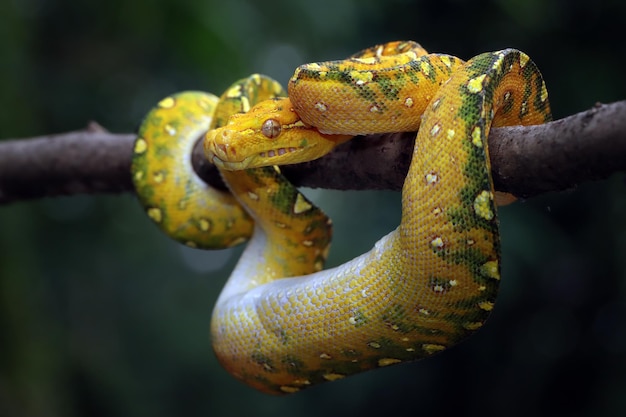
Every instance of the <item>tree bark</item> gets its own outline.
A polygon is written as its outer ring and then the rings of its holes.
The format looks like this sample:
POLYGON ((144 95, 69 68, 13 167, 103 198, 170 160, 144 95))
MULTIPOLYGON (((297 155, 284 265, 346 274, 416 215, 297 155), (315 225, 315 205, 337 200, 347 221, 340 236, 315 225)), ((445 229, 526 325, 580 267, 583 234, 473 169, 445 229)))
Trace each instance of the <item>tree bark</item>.
MULTIPOLYGON (((626 100, 606 105, 599 104, 588 110, 544 125, 494 128, 489 135, 489 150, 495 187, 499 190, 527 198, 546 192, 570 189, 583 182, 603 179, 616 172, 626 171, 626 100)), ((130 171, 134 134, 111 134, 96 124, 91 124, 86 130, 27 139, 0 141, 0 204, 45 197, 78 194, 133 192, 130 171)), ((331 153, 315 161, 294 165, 281 167, 282 172, 297 186, 346 190, 383 189, 400 190, 409 166, 415 133, 394 133, 358 137, 338 147, 331 153)), ((223 188, 218 172, 204 157, 200 146, 196 146, 192 157, 195 169, 201 177, 214 186, 223 188)))

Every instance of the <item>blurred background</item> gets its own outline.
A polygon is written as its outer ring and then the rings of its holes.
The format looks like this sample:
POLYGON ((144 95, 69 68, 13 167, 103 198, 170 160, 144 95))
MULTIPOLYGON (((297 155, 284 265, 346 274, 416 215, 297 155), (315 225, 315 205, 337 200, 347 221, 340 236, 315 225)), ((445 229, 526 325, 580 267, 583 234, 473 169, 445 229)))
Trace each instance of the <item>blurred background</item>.
MULTIPOLYGON (((144 215, 133 195, 79 196, 18 203, 0 207, 0 416, 146 416, 393 415, 520 415, 626 416, 626 186, 622 174, 604 181, 586 184, 575 190, 542 196, 501 209, 503 276, 501 293, 491 319, 479 333, 456 347, 427 360, 374 371, 281 398, 262 395, 236 381, 218 365, 211 350, 208 332, 211 308, 241 249, 207 253, 182 247, 161 234, 144 215)), ((0 140, 77 130, 93 119, 114 132, 133 132, 143 116, 160 98, 180 90, 197 89, 220 93, 233 81, 254 72, 263 72, 285 83, 295 67, 305 62, 340 58, 371 45, 395 39, 415 39, 429 50, 465 57, 511 46, 527 52, 544 73, 556 119, 587 109, 597 103, 626 99, 624 68, 626 52, 626 3, 621 0, 502 0, 382 1, 364 0, 266 1, 163 0, 103 1, 3 0, 0 4, 0 140)), ((337 192, 306 190, 334 219, 336 236, 329 263, 333 267, 369 249, 379 237, 396 227, 399 217, 399 193, 337 192)))

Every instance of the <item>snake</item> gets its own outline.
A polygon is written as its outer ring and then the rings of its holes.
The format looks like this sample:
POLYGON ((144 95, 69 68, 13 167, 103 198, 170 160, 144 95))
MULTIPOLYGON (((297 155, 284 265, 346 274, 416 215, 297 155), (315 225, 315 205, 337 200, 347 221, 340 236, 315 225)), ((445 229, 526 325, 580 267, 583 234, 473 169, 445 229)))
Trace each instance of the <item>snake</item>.
POLYGON ((219 98, 202 92, 184 92, 164 98, 145 117, 135 142, 132 173, 139 199, 149 217, 170 236, 190 246, 207 248, 228 247, 247 241, 247 245, 215 304, 210 331, 214 352, 223 368, 248 385, 267 394, 291 394, 327 381, 336 381, 357 373, 432 356, 456 344, 482 327, 494 308, 499 287, 501 258, 496 192, 493 185, 487 140, 491 127, 542 124, 551 120, 546 86, 536 64, 523 52, 513 49, 484 53, 465 61, 451 55, 430 53, 413 41, 396 41, 370 47, 342 60, 311 63, 299 66, 289 81, 286 94, 275 80, 256 74, 235 83, 219 98), (323 270, 331 239, 331 220, 282 176, 279 166, 317 159, 357 135, 417 131, 410 166, 402 188, 400 225, 377 242, 370 251, 336 267, 323 270), (192 171, 189 151, 201 139, 206 157, 217 166, 230 192, 208 189, 192 171))

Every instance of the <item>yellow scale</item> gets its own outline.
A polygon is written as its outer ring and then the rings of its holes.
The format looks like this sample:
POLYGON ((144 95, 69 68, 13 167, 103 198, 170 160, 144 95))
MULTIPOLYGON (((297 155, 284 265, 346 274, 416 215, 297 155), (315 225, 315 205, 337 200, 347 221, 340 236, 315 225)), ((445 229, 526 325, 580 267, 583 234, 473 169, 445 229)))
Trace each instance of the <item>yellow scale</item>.
POLYGON ((364 50, 345 60, 303 65, 296 70, 288 85, 288 97, 277 82, 258 74, 237 82, 219 98, 202 92, 183 92, 164 99, 146 116, 136 141, 132 172, 139 198, 150 218, 172 237, 192 247, 225 248, 248 240, 248 245, 215 305, 211 327, 214 350, 221 364, 233 375, 253 387, 271 394, 292 393, 324 381, 336 380, 361 371, 422 358, 446 349, 481 327, 494 307, 500 276, 500 244, 486 139, 492 126, 543 124, 551 119, 546 89, 538 70, 526 54, 512 49, 482 54, 466 62, 449 55, 429 54, 415 42, 393 42, 364 50), (397 229, 380 239, 372 250, 334 269, 322 270, 331 239, 331 222, 281 175, 278 165, 308 161, 322 156, 355 135, 418 130, 414 153, 402 193, 402 220, 397 229), (194 174, 190 161, 191 149, 203 132, 206 157, 218 167, 231 193, 212 190, 194 174))

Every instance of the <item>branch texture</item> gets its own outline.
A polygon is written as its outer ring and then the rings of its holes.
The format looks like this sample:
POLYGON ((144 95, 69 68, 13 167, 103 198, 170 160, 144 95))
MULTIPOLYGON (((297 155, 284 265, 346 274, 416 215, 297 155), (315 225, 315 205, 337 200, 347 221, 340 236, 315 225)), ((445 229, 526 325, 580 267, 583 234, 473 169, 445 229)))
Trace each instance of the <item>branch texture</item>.
MULTIPOLYGON (((495 128, 489 134, 489 145, 494 181, 497 190, 511 193, 519 197, 531 197, 542 193, 569 189, 583 182, 602 179, 616 172, 626 171, 626 101, 605 105, 599 104, 589 110, 541 126, 495 128)), ((95 124, 91 124, 86 130, 36 138, 0 141, 0 204, 51 196, 93 193, 133 192, 130 170, 134 134, 111 134, 95 124)), ((395 133, 358 137, 338 147, 330 154, 315 161, 301 164, 281 167, 282 172, 297 186, 346 190, 383 189, 400 190, 409 167, 415 133, 395 133)), ((195 169, 201 177, 214 186, 223 188, 218 172, 204 157, 200 146, 196 146, 192 158, 195 169)))

